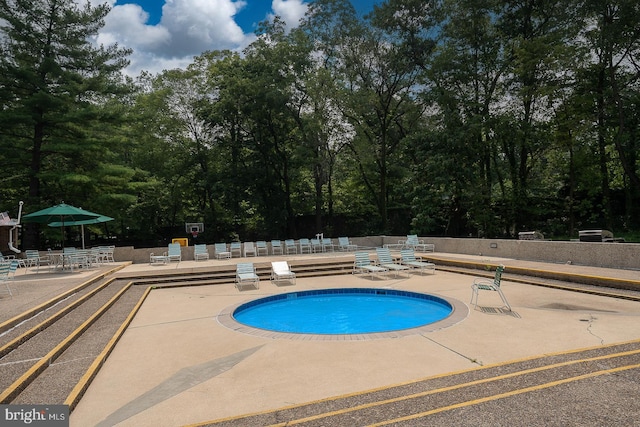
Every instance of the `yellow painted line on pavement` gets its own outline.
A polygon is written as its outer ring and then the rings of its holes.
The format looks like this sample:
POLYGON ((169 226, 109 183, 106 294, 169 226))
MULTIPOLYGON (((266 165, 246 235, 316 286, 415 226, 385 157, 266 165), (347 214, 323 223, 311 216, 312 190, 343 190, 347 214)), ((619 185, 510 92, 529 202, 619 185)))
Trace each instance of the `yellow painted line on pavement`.
POLYGON ((413 420, 438 413, 479 404, 501 399, 517 395, 540 390, 585 379, 596 377, 601 375, 619 372, 627 370, 640 368, 640 364, 635 364, 593 372, 586 374, 534 386, 524 388, 504 393, 447 406, 407 416, 369 425, 369 427, 374 427, 383 426, 399 422, 413 420))
POLYGON ((371 408, 397 402, 404 401, 416 398, 455 390, 482 384, 516 377, 529 374, 577 364, 579 363, 596 361, 618 357, 622 357, 630 355, 639 354, 640 350, 632 350, 626 352, 618 353, 590 358, 570 361, 549 365, 539 367, 497 376, 430 390, 389 399, 373 402, 343 409, 324 413, 313 416, 288 421, 281 423, 271 425, 268 427, 285 427, 334 416, 371 408))
MULTIPOLYGON (((334 396, 286 406, 276 409, 280 412, 305 406, 335 401, 342 399, 369 394, 426 381, 448 377, 510 365, 550 357, 568 355, 592 350, 596 349, 601 350, 616 346, 634 344, 640 343, 640 340, 630 340, 623 342, 615 343, 594 347, 588 347, 533 356, 501 362, 489 365, 485 365, 479 368, 475 368, 443 373, 427 377, 422 378, 366 390, 334 396)), ((233 416, 185 425, 184 427, 200 427, 205 426, 214 422, 225 422, 242 419, 251 416, 258 416, 268 414, 275 411, 272 409, 262 411, 258 411, 253 413, 233 416)))
POLYGON ((0 348, 0 357, 3 357, 31 338, 47 328, 91 298, 96 294, 104 289, 116 279, 109 279, 82 297, 62 309, 53 315, 24 333, 2 346, 0 348))
POLYGON ((124 268, 127 265, 120 265, 100 273, 77 286, 55 297, 12 318, 0 323, 0 332, 4 332, 19 323, 32 317, 38 313, 74 294, 89 286, 93 283, 106 277, 106 276, 124 268))
POLYGON ((0 403, 6 404, 12 402, 22 391, 27 386, 55 360, 86 330, 105 312, 117 301, 124 292, 129 289, 130 283, 114 296, 89 318, 48 353, 43 357, 12 384, 0 394, 0 403))
MULTIPOLYGON (((531 283, 530 281, 517 278, 510 278, 508 273, 544 279, 551 279, 580 283, 598 287, 598 283, 605 284, 610 287, 618 287, 615 285, 625 285, 629 289, 637 291, 640 290, 640 280, 625 278, 617 278, 599 275, 589 274, 583 274, 572 272, 565 272, 558 270, 527 267, 520 267, 513 265, 507 265, 503 279, 505 281, 531 283), (567 280, 570 278, 578 278, 584 281, 567 280), (543 275, 539 274, 542 271, 543 275)), ((428 255, 427 258, 433 262, 440 262, 439 269, 446 270, 446 267, 457 267, 470 269, 481 270, 480 272, 456 272, 460 274, 477 275, 484 272, 487 277, 493 277, 489 270, 495 269, 501 263, 492 261, 483 262, 462 260, 446 258, 439 258, 438 256, 428 255)), ((586 293, 592 293, 600 295, 608 295, 618 297, 624 297, 624 294, 619 294, 608 291, 599 292, 566 286, 546 284, 547 287, 571 290, 586 293)), ((506 260, 503 264, 510 264, 506 260)))
MULTIPOLYGON (((69 410, 73 411, 106 360, 111 353, 139 310, 149 294, 152 288, 147 287, 140 299, 117 331, 102 351, 94 360, 92 364, 65 400, 64 404, 69 406, 69 410)), ((126 287, 127 290, 134 284, 131 282, 126 287)))

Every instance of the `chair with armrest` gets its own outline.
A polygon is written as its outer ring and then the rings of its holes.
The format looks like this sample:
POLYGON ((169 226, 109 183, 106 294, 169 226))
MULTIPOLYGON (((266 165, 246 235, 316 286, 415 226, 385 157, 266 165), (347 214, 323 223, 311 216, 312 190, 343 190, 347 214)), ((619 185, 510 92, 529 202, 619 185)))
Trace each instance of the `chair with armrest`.
POLYGON ((378 264, 382 267, 386 268, 390 271, 394 271, 396 278, 401 271, 408 271, 410 268, 408 266, 398 263, 394 261, 388 248, 376 248, 376 251, 378 260, 378 264))
POLYGON ((407 235, 407 239, 404 242, 403 249, 413 249, 414 251, 429 252, 435 252, 435 245, 433 244, 424 243, 424 241, 419 239, 417 235, 413 234, 414 235, 407 235))
POLYGON ((170 262, 172 261, 176 261, 180 262, 181 260, 181 245, 178 243, 169 243, 168 248, 167 255, 170 262))
POLYGON ((231 253, 231 257, 238 256, 236 257, 241 257, 242 255, 242 243, 238 241, 232 241, 229 246, 229 250, 231 253))
POLYGON ((268 247, 266 241, 262 240, 260 240, 256 242, 256 248, 257 256, 264 255, 268 255, 269 251, 268 252, 268 247))
POLYGON ((10 297, 12 297, 12 292, 9 286, 9 272, 11 267, 11 263, 6 261, 2 261, 1 263, 0 261, 0 284, 4 284, 4 286, 6 290, 10 297))
POLYGON ((256 269, 253 263, 249 262, 250 263, 238 263, 236 266, 236 276, 235 285, 239 291, 243 286, 248 285, 254 286, 257 290, 259 287, 259 277, 256 272, 256 269))
POLYGON ((283 249, 282 242, 279 240, 272 240, 271 243, 271 251, 273 255, 283 255, 283 249))
POLYGON ((256 248, 254 242, 244 242, 243 245, 243 251, 244 257, 252 256, 256 256, 257 255, 256 248))
POLYGON ((285 252, 287 255, 290 254, 297 254, 298 250, 294 239, 286 239, 285 242, 285 252))
POLYGON ((350 239, 347 237, 339 237, 338 240, 338 247, 340 251, 356 251, 357 249, 357 245, 351 243, 350 239))
POLYGON ((427 270, 435 274, 435 264, 430 262, 424 261, 420 258, 416 258, 414 251, 411 249, 401 249, 401 263, 415 269, 419 270, 422 275, 427 270))
POLYGON ((386 273, 389 271, 387 268, 373 264, 367 252, 355 252, 355 258, 353 267, 352 274, 358 274, 360 273, 369 274, 372 279, 376 275, 386 273))
POLYGON ((276 262, 272 262, 272 268, 270 280, 276 285, 282 281, 287 281, 293 285, 295 285, 296 278, 295 274, 291 269, 287 262, 288 261, 280 261, 276 262))
POLYGON ((231 257, 231 253, 227 248, 227 247, 226 243, 222 242, 218 243, 214 243, 214 255, 216 259, 230 259, 231 257))
POLYGON ((195 244, 194 247, 194 260, 196 261, 205 260, 209 260, 209 255, 206 244, 195 244))
POLYGON ((472 293, 471 304, 478 306, 478 295, 480 291, 485 291, 496 292, 500 297, 507 310, 512 311, 510 306, 501 288, 501 277, 505 267, 504 265, 499 265, 496 269, 493 280, 484 278, 475 278, 472 287, 472 293))
POLYGON ((300 238, 299 241, 300 254, 309 253, 309 255, 312 251, 312 248, 310 240, 307 238, 300 238))

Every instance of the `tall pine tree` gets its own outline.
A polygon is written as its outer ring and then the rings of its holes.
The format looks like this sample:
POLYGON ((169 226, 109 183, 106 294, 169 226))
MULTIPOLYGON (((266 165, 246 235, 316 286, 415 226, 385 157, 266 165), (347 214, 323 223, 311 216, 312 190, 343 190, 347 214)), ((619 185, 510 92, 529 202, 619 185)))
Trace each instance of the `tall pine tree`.
MULTIPOLYGON (((95 47, 91 41, 104 24, 104 18, 109 11, 107 3, 93 8, 88 1, 81 7, 73 0, 0 0, 0 129, 0 147, 9 177, 5 176, 5 186, 16 189, 14 196, 26 199, 25 211, 29 212, 67 197, 76 200, 64 200, 69 203, 83 203, 83 188, 88 183, 100 157, 99 152, 107 149, 105 141, 110 133, 104 129, 110 123, 118 123, 119 111, 108 104, 125 94, 126 88, 122 69, 128 65, 127 56, 131 52, 116 45, 95 47)), ((23 237, 23 247, 36 247, 39 242, 37 228, 28 227, 23 237)))

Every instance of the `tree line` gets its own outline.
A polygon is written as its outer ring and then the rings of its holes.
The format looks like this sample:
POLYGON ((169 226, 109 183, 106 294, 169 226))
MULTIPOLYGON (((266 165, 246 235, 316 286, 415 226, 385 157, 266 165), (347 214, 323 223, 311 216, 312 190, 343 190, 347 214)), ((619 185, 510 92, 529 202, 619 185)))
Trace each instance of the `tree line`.
MULTIPOLYGON (((315 0, 297 28, 289 28, 279 18, 260 24, 255 41, 242 52, 210 51, 199 54, 187 68, 129 78, 123 74, 130 51, 117 46, 95 46, 90 42, 100 29, 110 6, 79 6, 72 0, 0 1, 0 157, 4 172, 0 178, 0 210, 11 210, 23 199, 28 213, 61 201, 117 218, 113 223, 92 228, 94 234, 117 236, 118 241, 155 244, 184 233, 184 222, 204 222, 206 231, 198 239, 218 241, 308 237, 323 231, 326 235, 411 234, 444 236, 515 237, 519 231, 540 231, 550 238, 573 238, 581 228, 605 228, 619 234, 640 232, 639 122, 640 6, 634 0, 387 0, 362 18, 347 0, 315 0)), ((47 245, 55 230, 25 224, 21 241, 27 247, 47 245)))

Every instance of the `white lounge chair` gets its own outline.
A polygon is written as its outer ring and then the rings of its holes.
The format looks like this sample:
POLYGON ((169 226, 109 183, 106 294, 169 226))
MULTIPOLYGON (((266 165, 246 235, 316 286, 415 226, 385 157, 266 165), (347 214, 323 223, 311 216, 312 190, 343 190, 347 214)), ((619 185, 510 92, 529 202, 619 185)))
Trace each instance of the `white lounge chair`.
POLYGON ((367 252, 356 252, 352 274, 365 273, 369 273, 372 279, 374 274, 378 274, 387 273, 388 269, 377 265, 373 265, 371 261, 367 252))
POLYGON ((194 259, 195 261, 204 260, 208 260, 209 258, 209 254, 207 249, 206 244, 198 244, 194 245, 194 259))
POLYGON ((270 280, 275 284, 285 280, 295 286, 296 277, 294 272, 292 272, 287 262, 288 261, 279 261, 277 262, 272 262, 272 267, 270 280))
POLYGON ((423 272, 428 270, 435 274, 435 264, 427 261, 422 261, 422 258, 417 258, 413 250, 411 249, 402 249, 401 252, 401 263, 408 266, 419 270, 422 275, 423 272))
POLYGON ((240 290, 242 286, 249 285, 254 286, 257 290, 259 287, 259 282, 260 280, 253 263, 238 263, 236 266, 236 287, 240 290))
POLYGON ((511 311, 511 307, 501 289, 501 276, 505 268, 504 265, 499 265, 496 269, 495 275, 493 280, 482 278, 475 278, 472 287, 472 294, 471 303, 477 307, 478 303, 478 297, 479 291, 490 291, 495 292, 499 295, 507 310, 511 311))
POLYGON ((227 248, 227 247, 226 243, 215 243, 214 246, 214 254, 216 259, 230 259, 231 257, 231 253, 227 248))
POLYGON ((390 271, 394 271, 396 278, 401 271, 407 271, 410 269, 408 266, 404 265, 394 262, 389 249, 387 248, 376 248, 376 251, 378 260, 378 264, 382 267, 386 268, 390 271))

